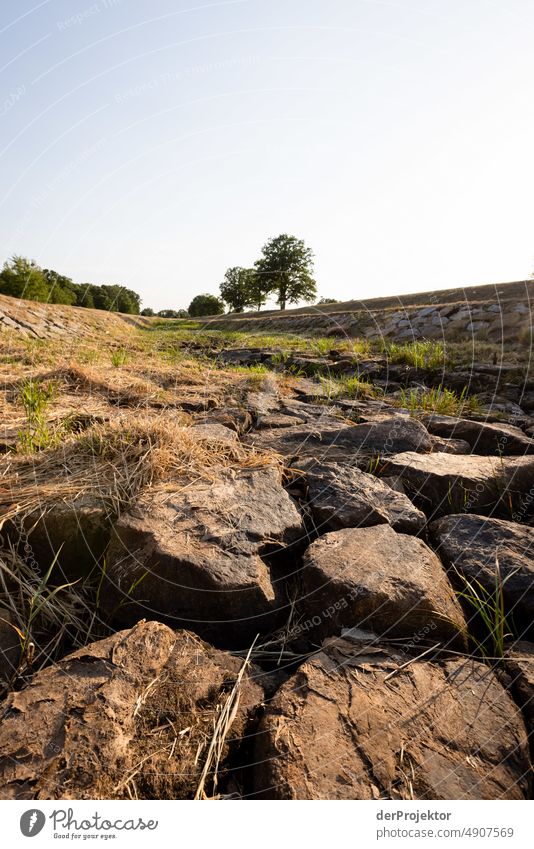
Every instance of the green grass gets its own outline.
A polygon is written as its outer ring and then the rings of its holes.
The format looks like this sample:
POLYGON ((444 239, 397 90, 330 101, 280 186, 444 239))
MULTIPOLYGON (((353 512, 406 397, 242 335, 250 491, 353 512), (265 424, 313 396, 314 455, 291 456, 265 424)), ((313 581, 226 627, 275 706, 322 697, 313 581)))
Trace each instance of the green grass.
POLYGON ((320 381, 323 387, 326 391, 330 399, 343 398, 350 399, 369 398, 373 398, 377 397, 378 393, 377 389, 369 382, 356 376, 351 376, 334 379, 321 377, 320 381))
POLYGON ((20 655, 18 666, 3 684, 4 688, 10 690, 13 680, 29 671, 35 671, 64 655, 66 646, 79 647, 88 643, 94 635, 90 620, 94 619, 89 598, 78 581, 56 585, 52 582, 59 551, 43 575, 37 571, 33 558, 26 559, 21 556, 20 547, 9 543, 7 548, 0 549, 0 619, 7 621, 19 639, 20 655))
POLYGON ((249 388, 257 390, 261 388, 265 379, 266 375, 272 373, 264 364, 253 364, 248 366, 234 366, 231 370, 247 376, 247 383, 249 388))
POLYGON ((334 339, 326 337, 322 337, 315 339, 310 339, 310 347, 313 353, 321 356, 325 356, 329 354, 332 350, 336 349, 336 343, 334 339))
POLYGON ((151 328, 141 328, 139 332, 146 336, 171 337, 174 343, 185 345, 193 343, 203 347, 280 349, 284 352, 306 352, 324 356, 333 350, 361 355, 369 354, 371 350, 370 343, 364 339, 355 339, 314 336, 310 334, 302 335, 291 333, 266 333, 215 329, 197 322, 182 320, 169 320, 155 323, 151 328))
POLYGON ((398 399, 399 406, 409 410, 410 414, 415 417, 422 412, 434 412, 446 415, 459 416, 476 412, 480 409, 480 404, 476 396, 467 396, 465 387, 460 394, 452 390, 439 386, 438 388, 401 390, 398 399))
POLYGON ((25 453, 32 453, 43 450, 56 444, 60 436, 48 424, 46 420, 46 411, 50 403, 55 396, 57 390, 54 383, 44 383, 30 378, 23 383, 19 392, 19 400, 24 409, 26 417, 26 425, 18 434, 19 449, 25 453))
POLYGON ((503 658, 505 651, 505 643, 508 638, 514 636, 506 615, 504 595, 504 589, 506 582, 513 576, 514 571, 502 579, 498 558, 496 556, 495 563, 494 586, 490 591, 476 578, 469 578, 456 569, 456 573, 462 589, 456 593, 475 613, 485 632, 479 641, 470 633, 471 638, 482 655, 489 658, 503 658))
POLYGON ((110 361, 112 366, 118 368, 124 366, 127 360, 128 354, 127 350, 123 347, 121 347, 111 351, 110 356, 110 361))
POLYGON ((429 340, 416 340, 416 341, 402 344, 393 342, 386 342, 383 346, 383 351, 386 355, 389 361, 393 363, 405 364, 417 368, 425 368, 435 370, 442 368, 448 364, 449 360, 444 345, 440 342, 429 340))

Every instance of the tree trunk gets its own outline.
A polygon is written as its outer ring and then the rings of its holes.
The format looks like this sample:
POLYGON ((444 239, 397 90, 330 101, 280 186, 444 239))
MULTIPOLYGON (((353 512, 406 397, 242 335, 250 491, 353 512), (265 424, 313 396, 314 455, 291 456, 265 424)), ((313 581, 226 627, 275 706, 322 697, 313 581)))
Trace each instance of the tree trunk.
POLYGON ((287 281, 284 274, 281 274, 279 279, 278 296, 278 302, 281 310, 286 310, 287 292, 287 281))

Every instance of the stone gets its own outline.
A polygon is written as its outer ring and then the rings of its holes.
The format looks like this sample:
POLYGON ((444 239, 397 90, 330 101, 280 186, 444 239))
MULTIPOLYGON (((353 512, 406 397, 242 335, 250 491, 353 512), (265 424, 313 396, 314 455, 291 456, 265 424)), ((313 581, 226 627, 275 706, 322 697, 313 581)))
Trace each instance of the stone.
POLYGON ((205 424, 218 424, 236 432, 238 434, 246 433, 252 425, 252 417, 249 412, 238 407, 227 407, 223 409, 216 409, 211 412, 204 413, 197 420, 205 424))
POLYGON ((433 551, 419 538, 397 533, 387 524, 365 528, 346 529, 326 534, 311 544, 305 554, 302 571, 302 595, 300 606, 306 619, 315 623, 308 636, 316 641, 317 637, 340 633, 341 628, 361 627, 388 636, 412 638, 423 630, 433 642, 444 641, 464 646, 466 625, 462 610, 440 561, 433 551))
POLYGON ((534 460, 531 456, 516 458, 495 458, 472 455, 464 456, 438 452, 427 455, 411 452, 404 452, 382 462, 379 473, 385 476, 399 476, 402 480, 407 493, 413 501, 427 516, 436 518, 442 515, 460 512, 482 514, 497 512, 501 515, 510 515, 510 504, 524 505, 523 516, 530 516, 533 499, 529 495, 534 479, 534 460))
POLYGON ((461 455, 465 455, 471 453, 471 448, 468 442, 462 439, 448 438, 444 438, 437 436, 432 436, 432 444, 433 452, 461 455))
POLYGON ((496 563, 503 583, 503 592, 507 613, 513 620, 522 633, 531 628, 534 618, 534 564, 532 560, 532 552, 534 544, 534 528, 517 523, 474 515, 451 515, 433 522, 429 528, 440 556, 449 569, 456 571, 471 581, 476 580, 491 594, 495 595, 496 577, 496 563))
POLYGON ((534 644, 525 640, 519 640, 507 648, 505 655, 505 667, 509 676, 508 685, 512 692, 515 700, 523 712, 531 741, 531 747, 534 743, 534 644))
POLYGON ((2 685, 9 681, 16 674, 21 657, 21 640, 14 625, 15 625, 14 618, 10 611, 4 608, 0 608, 0 690, 2 689, 2 685))
POLYGON ((256 426, 257 430, 273 429, 277 428, 294 427, 305 423, 303 419, 300 419, 294 416, 281 413, 274 413, 262 415, 257 419, 256 426))
POLYGON ((263 362, 267 352, 257 349, 244 348, 240 349, 231 349, 219 351, 218 359, 224 363, 235 365, 248 365, 263 362))
POLYGON ((466 657, 437 664, 405 654, 381 644, 376 637, 359 632, 353 636, 325 641, 321 652, 306 661, 269 702, 254 738, 254 797, 273 799, 384 799, 427 800, 528 799, 531 785, 527 737, 521 714, 490 668, 466 657))
POLYGON ((353 466, 343 464, 324 462, 316 462, 312 460, 306 462, 300 466, 304 473, 308 487, 308 502, 318 533, 350 527, 362 527, 387 523, 399 532, 416 534, 423 530, 426 520, 424 514, 416 508, 406 496, 395 491, 380 479, 353 466))
MULTIPOLYGON (((0 798, 14 800, 73 799, 194 798, 216 722, 243 661, 212 648, 194 635, 183 631, 176 633, 158 622, 141 622, 134 627, 83 648, 36 674, 22 690, 11 693, 1 705, 0 744, 0 798)), ((230 746, 240 746, 247 733, 248 717, 262 698, 262 688, 245 672, 241 682, 235 716, 221 754, 220 777, 224 775, 230 746)), ((205 789, 210 792, 211 780, 205 789)))
POLYGON ((232 638, 242 642, 270 625, 273 614, 283 602, 277 596, 265 556, 282 555, 286 546, 298 543, 305 535, 302 519, 294 503, 282 486, 278 467, 266 467, 222 475, 214 481, 196 481, 194 487, 173 486, 172 482, 150 491, 116 522, 107 558, 106 606, 127 625, 145 611, 174 625, 193 627, 199 633, 226 642, 232 638))
POLYGON ((62 580, 71 581, 86 577, 99 564, 109 542, 111 527, 115 517, 111 504, 106 504, 104 498, 90 495, 83 495, 72 500, 52 501, 42 508, 25 514, 23 518, 6 523, 5 532, 15 546, 24 546, 25 556, 33 558, 45 573, 54 561, 53 582, 60 584, 62 580))
POLYGON ((431 450, 432 444, 430 436, 422 424, 414 419, 403 415, 375 417, 372 421, 351 426, 317 422, 317 424, 249 434, 244 442, 258 448, 272 450, 287 458, 312 457, 318 459, 350 459, 358 454, 363 456, 388 455, 409 450, 427 452, 431 450))
POLYGON ((444 415, 432 414, 423 421, 430 434, 443 438, 454 438, 466 441, 473 452, 479 455, 498 455, 502 456, 513 455, 521 456, 534 453, 534 440, 525 435, 520 428, 509 425, 467 420, 444 415))
POLYGON ((205 441, 211 442, 222 441, 226 441, 237 444, 238 438, 237 432, 229 427, 220 423, 205 423, 203 424, 194 425, 189 429, 191 434, 200 442, 205 441))
POLYGON ((469 323, 466 327, 466 331, 471 332, 475 332, 489 328, 489 322, 482 320, 478 321, 473 321, 469 323))

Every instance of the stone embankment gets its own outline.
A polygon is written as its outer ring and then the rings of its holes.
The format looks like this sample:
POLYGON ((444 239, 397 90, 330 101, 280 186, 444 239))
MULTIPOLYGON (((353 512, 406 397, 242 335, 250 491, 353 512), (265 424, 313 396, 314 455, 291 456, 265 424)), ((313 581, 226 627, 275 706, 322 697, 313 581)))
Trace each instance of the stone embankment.
POLYGON ((472 339, 497 343, 521 342, 528 346, 532 338, 534 319, 534 280, 516 282, 402 296, 395 298, 371 299, 289 310, 282 314, 274 311, 230 316, 207 321, 211 326, 231 330, 271 332, 314 333, 320 335, 377 338, 402 341, 424 338, 457 341, 472 339))

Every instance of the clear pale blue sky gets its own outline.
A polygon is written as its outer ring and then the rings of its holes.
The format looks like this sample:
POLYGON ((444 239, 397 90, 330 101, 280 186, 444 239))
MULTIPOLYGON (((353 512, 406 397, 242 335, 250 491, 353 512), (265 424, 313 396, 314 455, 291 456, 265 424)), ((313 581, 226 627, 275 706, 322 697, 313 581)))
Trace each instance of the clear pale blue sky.
POLYGON ((210 3, 193 0, 2 0, 0 7, 0 258, 20 252, 81 282, 120 282, 142 293, 144 304, 157 308, 187 306, 194 293, 217 290, 227 266, 252 264, 266 239, 285 231, 305 239, 315 252, 319 293, 344 299, 526 278, 534 267, 534 1, 525 0, 243 0, 210 3))

